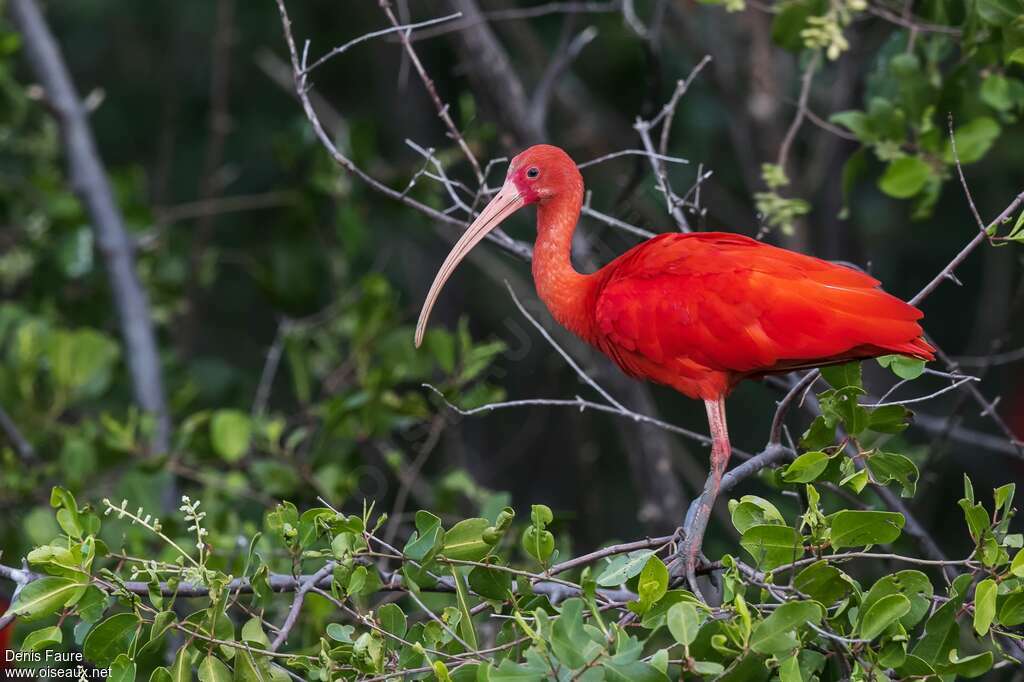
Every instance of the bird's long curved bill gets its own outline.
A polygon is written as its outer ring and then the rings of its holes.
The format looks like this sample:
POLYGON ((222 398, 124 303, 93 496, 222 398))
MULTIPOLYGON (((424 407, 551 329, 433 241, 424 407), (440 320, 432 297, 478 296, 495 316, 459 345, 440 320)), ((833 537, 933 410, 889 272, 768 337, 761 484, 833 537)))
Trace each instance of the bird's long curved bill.
POLYGON ((479 242, 510 215, 526 204, 515 186, 507 181, 500 191, 482 211, 454 246, 441 266, 429 290, 419 316, 415 334, 415 344, 418 348, 422 342, 429 316, 442 288, 459 264, 473 248, 479 242))

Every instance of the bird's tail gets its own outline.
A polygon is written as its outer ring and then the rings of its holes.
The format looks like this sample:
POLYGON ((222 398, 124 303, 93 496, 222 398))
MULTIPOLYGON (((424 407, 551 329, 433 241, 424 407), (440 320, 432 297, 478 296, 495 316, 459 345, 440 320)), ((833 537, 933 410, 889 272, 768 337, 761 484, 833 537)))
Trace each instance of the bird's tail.
POLYGON ((917 337, 916 339, 887 349, 890 353, 910 356, 917 359, 927 361, 933 361, 935 358, 935 348, 922 337, 917 337))

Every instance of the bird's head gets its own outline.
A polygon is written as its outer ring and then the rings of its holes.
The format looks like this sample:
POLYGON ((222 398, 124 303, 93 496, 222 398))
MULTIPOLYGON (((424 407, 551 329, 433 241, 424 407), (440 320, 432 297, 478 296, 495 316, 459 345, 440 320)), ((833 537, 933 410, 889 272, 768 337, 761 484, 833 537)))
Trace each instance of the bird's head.
POLYGON ((560 147, 542 144, 529 147, 511 160, 502 191, 514 189, 522 198, 525 205, 541 203, 567 190, 582 185, 582 179, 575 163, 560 147))
POLYGON ((415 337, 415 346, 420 347, 430 313, 442 288, 458 265, 479 242, 512 214, 524 206, 532 204, 543 204, 552 198, 569 190, 582 191, 582 179, 574 161, 561 149, 551 145, 535 145, 525 150, 511 160, 503 186, 481 212, 454 246, 439 269, 429 290, 418 320, 415 337))

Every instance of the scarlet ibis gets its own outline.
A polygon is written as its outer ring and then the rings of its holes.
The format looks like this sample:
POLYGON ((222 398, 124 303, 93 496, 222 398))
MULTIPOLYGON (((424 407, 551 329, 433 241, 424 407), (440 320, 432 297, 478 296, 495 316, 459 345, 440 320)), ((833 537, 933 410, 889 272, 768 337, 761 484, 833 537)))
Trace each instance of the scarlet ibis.
POLYGON ((737 234, 717 232, 660 234, 637 245, 592 274, 577 273, 571 262, 571 245, 584 197, 584 183, 575 163, 560 147, 537 144, 512 159, 503 186, 456 243, 438 271, 419 316, 414 343, 421 344, 428 317, 444 284, 471 249, 511 214, 529 204, 537 205, 537 232, 532 269, 538 295, 560 324, 611 358, 627 375, 663 384, 705 403, 712 443, 708 481, 681 550, 691 584, 705 529, 731 452, 724 400, 740 380, 890 354, 933 360, 933 349, 922 337, 920 310, 881 290, 877 280, 857 270, 784 249, 737 234))

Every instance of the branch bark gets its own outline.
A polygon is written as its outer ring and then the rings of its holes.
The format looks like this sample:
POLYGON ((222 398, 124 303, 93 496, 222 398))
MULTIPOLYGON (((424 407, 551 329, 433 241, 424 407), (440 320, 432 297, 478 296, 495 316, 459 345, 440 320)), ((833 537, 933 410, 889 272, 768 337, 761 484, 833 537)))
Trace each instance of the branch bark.
POLYGON ((157 424, 151 446, 158 452, 166 451, 169 445, 170 421, 165 400, 157 345, 151 321, 148 297, 137 276, 133 243, 127 232, 94 140, 85 108, 78 94, 56 41, 34 0, 10 0, 9 6, 10 17, 22 36, 29 66, 44 88, 46 99, 58 121, 67 158, 69 183, 87 210, 100 251, 104 258, 118 316, 121 335, 132 380, 135 398, 141 408, 155 416, 157 424))

